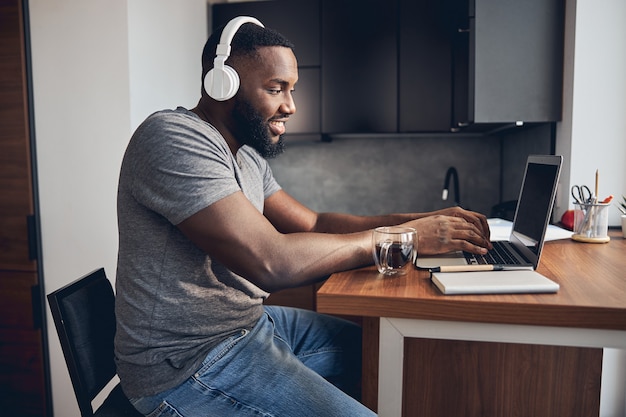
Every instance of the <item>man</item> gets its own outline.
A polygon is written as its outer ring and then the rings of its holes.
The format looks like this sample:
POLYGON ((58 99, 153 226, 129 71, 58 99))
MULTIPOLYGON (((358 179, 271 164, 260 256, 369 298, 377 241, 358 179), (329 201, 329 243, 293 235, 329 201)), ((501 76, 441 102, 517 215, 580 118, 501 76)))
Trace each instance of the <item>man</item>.
MULTIPOLYGON (((315 212, 303 206, 278 186, 264 157, 280 154, 287 121, 296 110, 292 94, 298 78, 297 62, 290 43, 279 34, 253 23, 244 23, 234 36, 228 64, 238 72, 241 83, 233 98, 215 100, 204 88, 198 106, 190 111, 182 108, 154 113, 134 133, 123 160, 118 191, 118 214, 120 240, 117 279, 117 313, 116 356, 122 388, 138 410, 147 415, 218 416, 372 416, 372 412, 357 402, 360 373, 360 329, 352 323, 306 311, 277 307, 264 307, 262 301, 273 291, 316 282, 331 273, 371 264, 371 229, 380 225, 405 224, 418 230, 421 254, 461 250, 482 253, 490 246, 487 220, 481 215, 455 208, 427 214, 401 214, 368 217, 315 212)), ((220 30, 210 37, 203 51, 203 79, 213 66, 220 30)))

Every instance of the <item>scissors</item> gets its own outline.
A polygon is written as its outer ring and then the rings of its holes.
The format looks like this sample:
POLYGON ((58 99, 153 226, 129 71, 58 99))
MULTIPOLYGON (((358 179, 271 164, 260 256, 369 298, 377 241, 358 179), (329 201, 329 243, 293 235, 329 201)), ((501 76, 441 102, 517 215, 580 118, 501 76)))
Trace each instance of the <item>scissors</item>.
POLYGON ((585 185, 580 186, 574 185, 571 189, 571 193, 576 203, 581 204, 588 204, 592 202, 592 195, 589 188, 585 185))

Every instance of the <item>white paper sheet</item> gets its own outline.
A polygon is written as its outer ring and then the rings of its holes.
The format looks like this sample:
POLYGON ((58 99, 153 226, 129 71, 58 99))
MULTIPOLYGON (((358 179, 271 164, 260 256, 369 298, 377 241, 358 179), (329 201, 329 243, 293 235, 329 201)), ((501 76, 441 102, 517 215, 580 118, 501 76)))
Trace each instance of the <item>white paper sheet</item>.
MULTIPOLYGON (((509 239, 512 227, 512 222, 510 221, 498 218, 489 218, 488 223, 490 228, 492 241, 501 240, 505 241, 509 239)), ((557 240, 562 239, 567 239, 571 238, 572 232, 554 225, 549 225, 546 234, 545 241, 557 240)))

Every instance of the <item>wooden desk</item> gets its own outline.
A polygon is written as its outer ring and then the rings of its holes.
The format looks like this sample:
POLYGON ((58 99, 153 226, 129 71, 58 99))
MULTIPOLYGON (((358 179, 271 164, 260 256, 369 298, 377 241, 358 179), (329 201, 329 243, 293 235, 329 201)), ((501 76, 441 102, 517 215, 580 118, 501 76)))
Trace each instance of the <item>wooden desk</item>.
MULTIPOLYGON (((604 244, 582 244, 567 239, 546 243, 538 271, 561 285, 557 294, 473 295, 445 296, 431 283, 427 272, 412 269, 404 277, 384 278, 372 267, 333 274, 317 293, 317 311, 326 313, 364 317, 364 353, 363 402, 383 416, 417 415, 471 416, 476 415, 599 415, 603 347, 626 349, 626 242, 619 231, 611 231, 611 242, 604 244)), ((624 387, 617 387, 619 398, 624 401, 624 387)))

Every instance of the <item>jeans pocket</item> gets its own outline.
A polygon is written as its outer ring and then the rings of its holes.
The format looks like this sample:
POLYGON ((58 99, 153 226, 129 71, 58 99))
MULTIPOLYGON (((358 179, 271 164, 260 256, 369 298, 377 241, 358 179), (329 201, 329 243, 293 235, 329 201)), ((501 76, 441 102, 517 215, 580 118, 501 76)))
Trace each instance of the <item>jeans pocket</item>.
POLYGON ((200 368, 194 375, 196 378, 206 372, 229 353, 241 341, 251 332, 246 329, 242 329, 232 335, 220 343, 208 353, 200 368))
POLYGON ((139 412, 143 414, 147 417, 184 417, 179 413, 166 401, 160 402, 155 408, 154 402, 151 401, 150 398, 141 398, 137 399, 132 399, 130 400, 133 405, 139 412))

